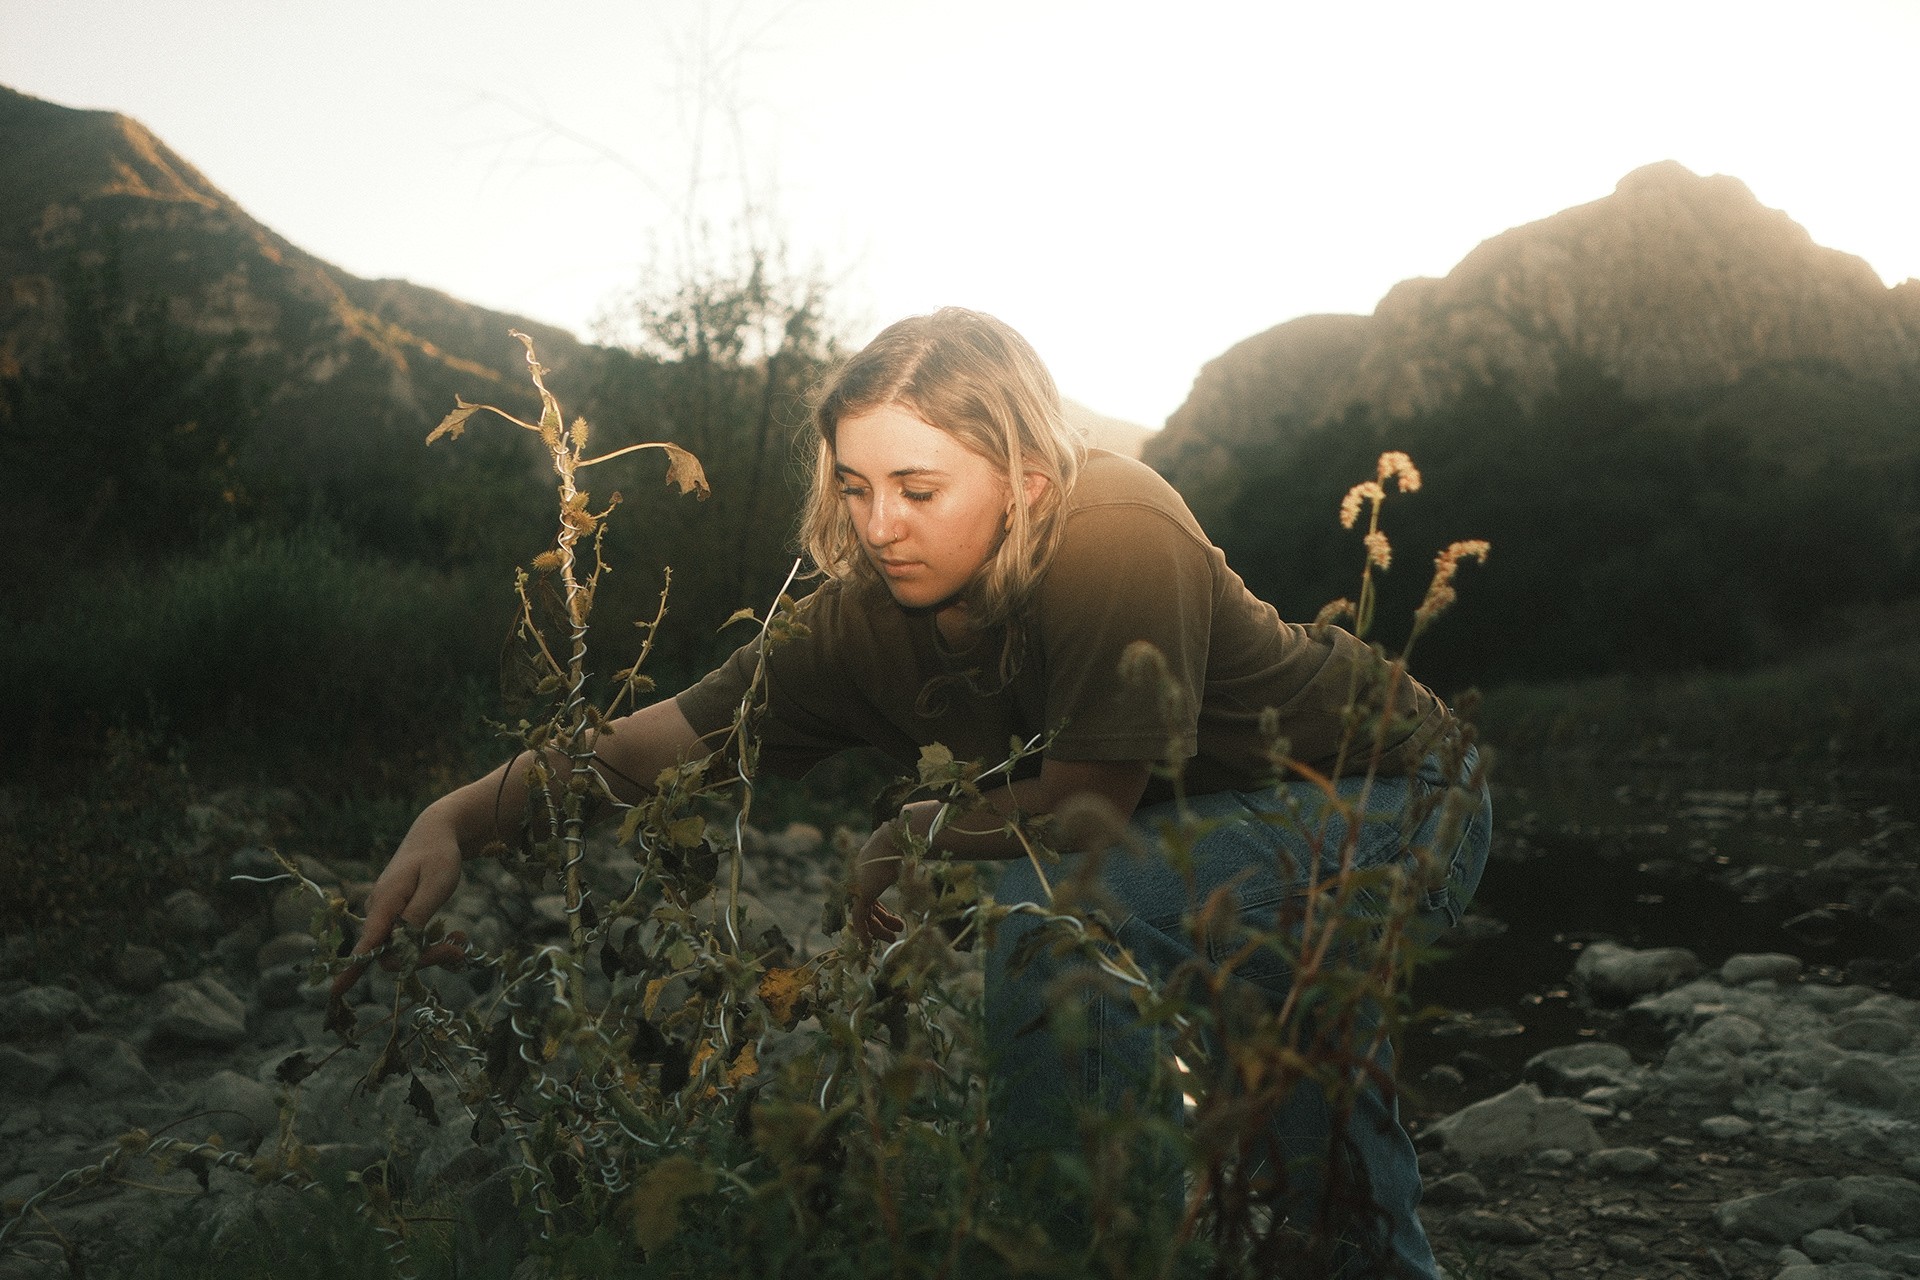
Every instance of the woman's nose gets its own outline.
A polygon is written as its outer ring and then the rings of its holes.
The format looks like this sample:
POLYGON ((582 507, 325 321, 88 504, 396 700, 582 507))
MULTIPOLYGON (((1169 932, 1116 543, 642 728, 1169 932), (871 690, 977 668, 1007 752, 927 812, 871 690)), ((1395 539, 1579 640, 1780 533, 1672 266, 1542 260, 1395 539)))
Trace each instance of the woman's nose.
POLYGON ((877 494, 871 501, 867 514, 867 542, 872 546, 883 547, 897 541, 900 535, 900 514, 898 505, 877 494))

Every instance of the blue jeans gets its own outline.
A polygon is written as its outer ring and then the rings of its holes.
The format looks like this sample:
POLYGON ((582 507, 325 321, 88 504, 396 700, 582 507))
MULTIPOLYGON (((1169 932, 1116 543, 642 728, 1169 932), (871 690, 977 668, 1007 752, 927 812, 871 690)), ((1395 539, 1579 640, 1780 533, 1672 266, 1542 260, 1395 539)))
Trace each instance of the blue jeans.
MULTIPOLYGON (((1212 964, 1239 950, 1232 990, 1257 993, 1256 1010, 1277 1008, 1292 986, 1291 964, 1272 946, 1245 953, 1244 927, 1273 929, 1275 920, 1297 920, 1319 849, 1322 880, 1337 870, 1345 831, 1337 815, 1320 822, 1325 797, 1309 783, 1293 782, 1259 793, 1221 792, 1137 811, 1130 832, 1147 854, 1117 850, 1071 856, 1046 872, 1054 888, 1090 876, 1122 945, 1149 976, 1162 980, 1183 964, 1212 964), (1233 896, 1243 927, 1217 939, 1192 926, 1195 912, 1223 887, 1233 896), (1190 847, 1189 876, 1177 871, 1162 833, 1184 818, 1213 823, 1190 847)), ((1159 1030, 1142 1025, 1130 1000, 1100 993, 1083 959, 1054 954, 1031 936, 1041 920, 1019 913, 1000 923, 987 964, 986 1017, 988 1060, 995 1082, 994 1147, 1003 1158, 1015 1162, 1034 1152, 1079 1150, 1077 1108, 1179 1110, 1179 1091, 1167 1088, 1159 1030)), ((1431 756, 1413 777, 1349 778, 1336 783, 1343 800, 1365 803, 1351 864, 1358 871, 1414 862, 1414 850, 1430 850, 1414 932, 1429 939, 1457 921, 1479 882, 1489 846, 1492 808, 1484 786, 1449 785, 1439 760, 1431 756)), ((1353 1261, 1369 1275, 1434 1277, 1436 1264, 1417 1213, 1421 1187, 1413 1147, 1398 1121, 1396 1100, 1371 1085, 1357 1086, 1342 1135, 1352 1168, 1377 1210, 1376 1230, 1353 1261)), ((1268 1134, 1287 1164, 1281 1199, 1289 1222, 1310 1231, 1320 1216, 1324 1171, 1336 1148, 1331 1106, 1319 1087, 1308 1080, 1272 1111, 1268 1134)), ((1000 903, 1047 902, 1033 867, 1025 861, 1005 864, 995 885, 1000 903)), ((1392 1049, 1384 1042, 1374 1062, 1390 1077, 1392 1049)), ((1470 750, 1460 777, 1470 777, 1475 759, 1470 750)))

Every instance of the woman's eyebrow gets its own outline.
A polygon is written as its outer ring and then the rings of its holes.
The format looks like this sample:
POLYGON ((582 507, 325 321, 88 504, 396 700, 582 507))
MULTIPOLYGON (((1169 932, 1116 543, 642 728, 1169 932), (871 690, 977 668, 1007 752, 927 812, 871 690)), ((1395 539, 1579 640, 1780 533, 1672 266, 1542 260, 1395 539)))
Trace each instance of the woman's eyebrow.
MULTIPOLYGON (((934 478, 945 478, 950 474, 941 469, 928 466, 907 466, 887 473, 889 478, 925 477, 934 478)), ((836 462, 832 471, 838 476, 850 476, 858 478, 865 478, 862 474, 847 464, 836 462)))

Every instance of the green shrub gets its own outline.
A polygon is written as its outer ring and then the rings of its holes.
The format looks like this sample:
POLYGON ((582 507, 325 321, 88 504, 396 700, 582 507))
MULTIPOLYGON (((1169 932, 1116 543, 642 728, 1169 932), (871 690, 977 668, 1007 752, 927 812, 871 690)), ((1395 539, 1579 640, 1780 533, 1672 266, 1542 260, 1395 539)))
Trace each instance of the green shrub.
POLYGON ((79 575, 40 618, 0 623, 0 666, 15 674, 0 690, 0 721, 28 727, 28 744, 58 750, 78 725, 99 728, 130 718, 197 742, 236 734, 240 740, 307 751, 341 750, 446 733, 490 676, 508 619, 492 601, 502 584, 351 557, 325 531, 308 528, 290 534, 239 534, 208 551, 171 560, 150 573, 90 579, 79 575))

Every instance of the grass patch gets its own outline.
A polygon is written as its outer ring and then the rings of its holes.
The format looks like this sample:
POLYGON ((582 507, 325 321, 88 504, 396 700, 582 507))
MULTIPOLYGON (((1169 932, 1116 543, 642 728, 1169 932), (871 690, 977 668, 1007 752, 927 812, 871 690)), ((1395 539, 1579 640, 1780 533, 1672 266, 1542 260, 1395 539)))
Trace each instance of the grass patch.
POLYGON ((1486 693, 1478 718, 1486 740, 1510 751, 1572 750, 1614 754, 1706 753, 1744 760, 1810 761, 1868 757, 1913 758, 1920 755, 1920 604, 1910 603, 1863 620, 1847 636, 1751 670, 1636 677, 1615 675, 1577 681, 1508 685, 1486 693))

